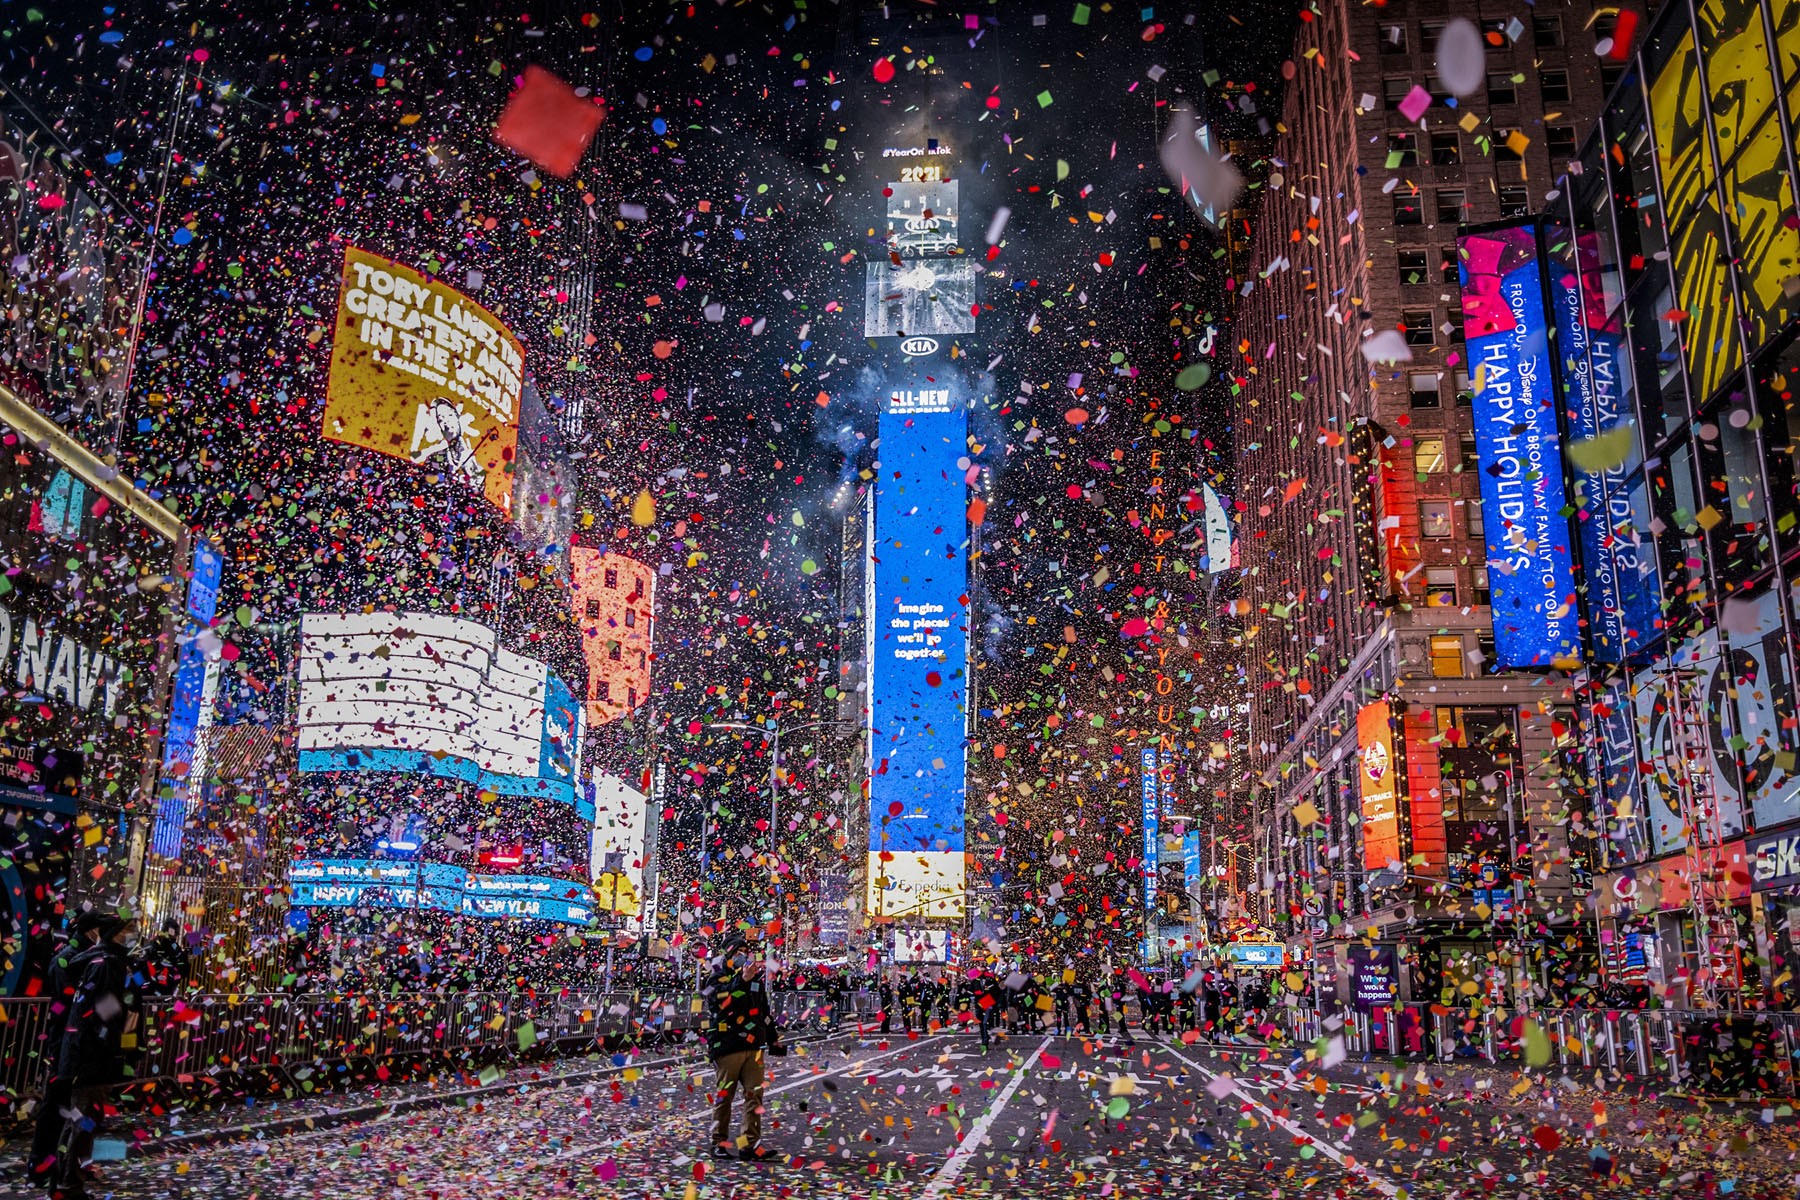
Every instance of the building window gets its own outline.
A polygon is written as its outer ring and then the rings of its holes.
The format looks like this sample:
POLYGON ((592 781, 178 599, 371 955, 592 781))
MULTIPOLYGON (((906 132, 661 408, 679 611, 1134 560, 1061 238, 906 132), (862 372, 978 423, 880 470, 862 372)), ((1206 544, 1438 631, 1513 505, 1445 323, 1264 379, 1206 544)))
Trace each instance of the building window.
POLYGON ((1483 566, 1472 569, 1472 594, 1473 603, 1477 605, 1489 605, 1491 601, 1491 594, 1489 589, 1488 568, 1483 566))
POLYGON ((1386 165, 1389 169, 1414 166, 1418 165, 1418 133, 1414 131, 1389 131, 1388 136, 1388 157, 1386 165))
POLYGON ((622 660, 622 647, 621 643, 615 640, 610 642, 608 648, 608 657, 610 661, 618 662, 622 660))
POLYGON ((1419 506, 1421 536, 1425 538, 1447 538, 1452 536, 1452 528, 1450 510, 1450 502, 1446 500, 1422 500, 1419 506))
POLYGON ((1402 310, 1400 327, 1404 333, 1408 346, 1430 346, 1434 344, 1435 338, 1432 312, 1428 310, 1402 310))
POLYGON ((1439 377, 1435 372, 1414 372, 1409 374, 1410 398, 1412 408, 1438 408, 1441 404, 1439 377))
POLYGON ((1510 105, 1517 103, 1517 91, 1511 72, 1493 72, 1488 75, 1487 88, 1489 103, 1495 105, 1510 105))
POLYGON ((606 568, 604 571, 604 586, 609 589, 616 589, 618 586, 618 572, 616 568, 606 568))
POLYGON ((1490 624, 1488 628, 1482 629, 1477 632, 1478 653, 1479 657, 1478 664, 1493 664, 1496 660, 1495 638, 1490 624))
POLYGON ((1415 186, 1397 188, 1392 195, 1393 209, 1393 224, 1398 225, 1422 225, 1422 200, 1419 189, 1415 186))
POLYGON ((1462 221, 1465 208, 1465 192, 1459 188, 1438 188, 1435 194, 1436 204, 1436 220, 1438 224, 1459 225, 1462 221))
POLYGON ((1440 252, 1440 282, 1445 284, 1460 285, 1459 252, 1454 246, 1442 248, 1440 252))
POLYGON ((636 619, 637 615, 635 609, 627 608, 624 613, 624 625, 629 628, 634 628, 637 622, 636 619))
POLYGON ((1498 162, 1522 162, 1522 153, 1513 147, 1513 136, 1519 130, 1503 127, 1496 127, 1493 134, 1492 149, 1494 159, 1498 162))
POLYGON ((1556 162, 1574 158, 1577 152, 1576 128, 1570 125, 1546 125, 1544 133, 1546 150, 1556 162))
POLYGON ((1445 440, 1440 436, 1418 438, 1414 445, 1414 461, 1416 473, 1424 474, 1443 473, 1447 468, 1445 440))
POLYGON ((1427 252, 1422 250, 1402 250, 1397 253, 1397 268, 1399 280, 1402 285, 1413 285, 1427 282, 1427 252))
POLYGON ((647 669, 647 657, 645 652, 640 651, 638 659, 638 669, 641 671, 647 669))
POLYGON ((1465 515, 1465 523, 1468 534, 1472 537, 1483 536, 1485 532, 1481 499, 1477 496, 1469 498, 1464 501, 1465 515))
POLYGON ((1430 651, 1432 675, 1438 678, 1456 678, 1464 675, 1464 660, 1462 638, 1458 635, 1435 635, 1430 638, 1430 651))
POLYGON ((1631 64, 1603 60, 1600 67, 1600 75, 1603 92, 1609 96, 1617 84, 1631 64))
POLYGON ((1429 136, 1431 163, 1439 166, 1456 165, 1461 162, 1460 147, 1460 133, 1454 130, 1432 131, 1429 136))
POLYGON ((1540 93, 1544 103, 1568 103, 1571 99, 1569 76, 1567 70, 1553 69, 1546 69, 1539 72, 1540 93))
POLYGON ((585 607, 585 613, 587 618, 592 619, 598 619, 600 615, 600 602, 596 599, 587 599, 585 607))
POLYGON ((1384 78, 1384 96, 1386 107, 1390 110, 1398 110, 1402 101, 1410 94, 1414 82, 1408 77, 1384 78))
POLYGON ((604 679, 591 681, 594 692, 594 698, 603 702, 610 702, 610 683, 604 679))
POLYGON ((1561 17, 1533 15, 1531 22, 1534 46, 1538 48, 1551 48, 1560 47, 1564 44, 1561 17))
POLYGON ((1408 49, 1407 27, 1402 24, 1389 24, 1381 27, 1381 53, 1385 55, 1407 53, 1408 49))
POLYGON ((1422 21, 1420 26, 1421 34, 1421 51, 1428 55, 1435 54, 1438 42, 1447 23, 1443 21, 1422 21))
POLYGON ((1426 596, 1428 607, 1454 607, 1457 603, 1457 588, 1456 569, 1452 567, 1432 567, 1426 569, 1426 596))
POLYGON ((629 708, 633 710, 638 706, 638 691, 634 688, 628 689, 629 704, 629 708))
POLYGON ((1476 440, 1472 434, 1463 433, 1459 437, 1458 442, 1459 462, 1458 469, 1464 473, 1474 473, 1478 468, 1478 452, 1476 440))
POLYGON ((1505 185, 1498 189, 1499 208, 1503 219, 1521 218, 1529 215, 1531 204, 1529 189, 1526 185, 1505 185))

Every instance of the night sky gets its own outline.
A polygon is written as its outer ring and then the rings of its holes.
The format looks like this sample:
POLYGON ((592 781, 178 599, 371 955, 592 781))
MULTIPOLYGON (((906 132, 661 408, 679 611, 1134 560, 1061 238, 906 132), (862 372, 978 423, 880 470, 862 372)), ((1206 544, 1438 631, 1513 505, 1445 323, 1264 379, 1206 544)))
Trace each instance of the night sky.
MULTIPOLYGON (((965 247, 983 261, 979 345, 957 367, 989 485, 975 600, 983 717, 970 777, 971 838, 1006 844, 1007 882, 1031 923, 1068 908, 1074 933, 1099 912, 1052 854, 1129 855, 1136 801, 1126 774, 1102 775, 1150 724, 1158 650, 1186 659, 1181 709, 1238 701, 1229 654, 1194 657, 1219 627, 1220 584, 1203 575, 1144 580, 1149 450, 1167 450, 1172 508, 1204 479, 1229 495, 1225 380, 1182 377, 1210 320, 1226 339, 1224 250, 1162 170, 1156 145, 1179 101, 1243 144, 1236 166, 1255 183, 1257 140, 1274 119, 1291 5, 1162 6, 853 4, 681 5, 241 4, 29 5, 0 1, 0 73, 21 90, 6 106, 14 125, 77 154, 118 240, 142 243, 155 217, 172 121, 175 138, 121 460, 192 522, 220 531, 239 572, 227 591, 245 648, 229 690, 248 713, 269 705, 275 630, 300 610, 400 599, 413 608, 472 603, 457 579, 505 538, 473 501, 461 509, 407 466, 318 439, 338 266, 349 243, 420 266, 499 312, 526 344, 528 369, 551 412, 579 409, 577 537, 660 565, 655 721, 673 720, 675 753, 714 762, 735 750, 679 743, 687 721, 817 706, 839 658, 836 613, 839 486, 862 482, 882 381, 861 333, 863 267, 880 149, 930 127, 973 131, 958 148, 965 247), (604 100, 608 118, 571 179, 554 179, 490 141, 498 110, 528 63, 604 100), (876 60, 937 48, 941 73, 876 82, 876 60), (1070 807, 1058 784, 1089 798, 1067 847, 1043 835, 1070 807), (981 237, 998 207, 1011 209, 996 255, 981 237)), ((571 633, 522 554, 516 591, 501 603, 555 662, 573 657, 571 633)), ((1219 723, 1192 717, 1184 733, 1203 759, 1219 723)), ((823 827, 810 830, 823 862, 833 852, 823 827)), ((642 739, 644 711, 620 745, 642 739)))

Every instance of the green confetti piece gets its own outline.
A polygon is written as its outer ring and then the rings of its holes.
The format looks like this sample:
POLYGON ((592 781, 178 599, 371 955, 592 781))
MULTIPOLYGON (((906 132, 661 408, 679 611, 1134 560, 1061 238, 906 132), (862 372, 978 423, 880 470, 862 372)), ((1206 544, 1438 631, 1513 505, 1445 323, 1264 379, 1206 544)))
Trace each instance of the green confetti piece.
POLYGON ((1204 385, 1210 379, 1211 373, 1210 365, 1205 363, 1194 363, 1183 369, 1178 375, 1176 381, 1177 388, 1184 391, 1192 391, 1204 385))
POLYGON ((1122 1119, 1130 1112, 1130 1104, 1128 1099, 1122 1096, 1112 1098, 1107 1105, 1106 1112, 1108 1119, 1117 1120, 1122 1119))
POLYGON ((1053 97, 1048 89, 1039 93, 1036 98, 1037 102, 1041 108, 1048 108, 1053 102, 1053 97))
POLYGON ((1633 425, 1625 423, 1593 438, 1572 441, 1568 447, 1569 457, 1576 467, 1587 474, 1597 474, 1622 464, 1630 455, 1635 445, 1633 425))
POLYGON ((1085 26, 1089 24, 1091 15, 1091 9, 1089 5, 1078 2, 1075 6, 1071 22, 1079 26, 1085 26))

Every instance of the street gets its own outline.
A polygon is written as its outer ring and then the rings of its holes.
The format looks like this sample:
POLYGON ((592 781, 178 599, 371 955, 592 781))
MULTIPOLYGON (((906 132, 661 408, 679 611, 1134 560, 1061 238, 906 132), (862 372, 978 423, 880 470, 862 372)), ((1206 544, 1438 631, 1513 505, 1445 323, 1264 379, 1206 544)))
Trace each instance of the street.
POLYGON ((1475 1067, 1393 1073, 1391 1065, 1341 1063, 1324 1072, 1290 1071, 1284 1053, 1140 1035, 1136 1040, 1013 1034, 986 1051, 968 1034, 834 1037, 771 1061, 764 1144, 780 1157, 763 1164, 705 1158, 709 1072, 692 1059, 568 1086, 523 1085, 471 1102, 350 1126, 142 1157, 107 1166, 94 1195, 280 1197, 400 1195, 445 1200, 496 1196, 894 1196, 1172 1196, 1581 1194, 1794 1195, 1790 1112, 1765 1134, 1755 1109, 1733 1119, 1616 1096, 1602 1104, 1571 1082, 1529 1084, 1510 1072, 1475 1067))

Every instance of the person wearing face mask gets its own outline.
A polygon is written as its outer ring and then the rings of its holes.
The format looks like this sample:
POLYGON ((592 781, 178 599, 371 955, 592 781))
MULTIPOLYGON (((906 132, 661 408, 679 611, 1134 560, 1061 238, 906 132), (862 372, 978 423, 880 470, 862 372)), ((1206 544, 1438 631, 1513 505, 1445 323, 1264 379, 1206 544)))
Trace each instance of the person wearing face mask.
MULTIPOLYGON (((33 1173, 56 1200, 85 1200, 90 1172, 85 1169, 103 1120, 105 1096, 128 1077, 124 1038, 136 1025, 138 998, 130 952, 136 938, 137 922, 128 911, 100 909, 85 913, 76 921, 77 936, 88 944, 69 960, 63 973, 69 990, 65 1012, 56 1020, 55 1065, 43 1105, 60 1117, 60 1131, 47 1158, 32 1163, 33 1173)), ((56 1120, 50 1113, 40 1110, 40 1121, 56 1120)))

